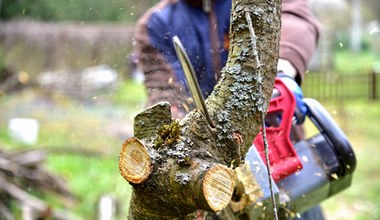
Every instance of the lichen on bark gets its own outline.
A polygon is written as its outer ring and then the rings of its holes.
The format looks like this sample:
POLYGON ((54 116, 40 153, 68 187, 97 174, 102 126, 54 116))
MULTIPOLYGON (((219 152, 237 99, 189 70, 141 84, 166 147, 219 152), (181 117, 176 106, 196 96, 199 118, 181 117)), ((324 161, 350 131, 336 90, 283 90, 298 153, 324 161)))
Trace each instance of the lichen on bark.
POLYGON ((266 111, 272 89, 275 76, 278 57, 280 26, 280 0, 271 1, 265 0, 258 0, 253 2, 248 0, 243 0, 239 1, 233 1, 233 8, 231 16, 229 57, 226 65, 223 69, 221 79, 210 96, 207 100, 207 106, 216 125, 217 140, 219 148, 224 150, 227 156, 224 158, 226 163, 230 164, 239 159, 243 160, 245 155, 252 143, 254 138, 258 132, 260 127, 260 114, 266 111), (256 34, 257 48, 253 48, 248 25, 244 15, 246 12, 250 13, 256 34), (239 144, 233 136, 240 135, 243 142, 239 144), (255 53, 257 53, 260 59, 260 64, 255 61, 255 53), (261 94, 259 87, 260 82, 264 90, 261 94))

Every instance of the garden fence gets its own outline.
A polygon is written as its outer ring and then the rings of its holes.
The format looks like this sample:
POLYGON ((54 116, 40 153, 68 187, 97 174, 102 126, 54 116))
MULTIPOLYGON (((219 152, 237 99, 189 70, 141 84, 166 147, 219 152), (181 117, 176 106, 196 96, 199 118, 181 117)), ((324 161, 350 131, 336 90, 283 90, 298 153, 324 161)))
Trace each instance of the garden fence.
POLYGON ((359 74, 354 74, 350 75, 346 74, 328 73, 324 74, 318 73, 310 73, 306 75, 302 88, 305 97, 315 98, 315 99, 323 101, 331 100, 334 101, 342 101, 359 100, 357 99, 365 100, 363 99, 372 100, 379 100, 380 95, 379 88, 380 80, 379 73, 373 71, 369 73, 359 74))

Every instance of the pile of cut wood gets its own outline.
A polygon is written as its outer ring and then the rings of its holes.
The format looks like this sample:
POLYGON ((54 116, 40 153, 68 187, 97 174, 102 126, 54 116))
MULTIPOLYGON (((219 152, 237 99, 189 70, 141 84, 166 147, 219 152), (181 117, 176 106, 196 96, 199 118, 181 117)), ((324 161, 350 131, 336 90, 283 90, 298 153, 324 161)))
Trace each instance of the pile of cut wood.
POLYGON ((46 202, 35 195, 37 194, 43 197, 44 193, 52 193, 67 201, 73 202, 75 199, 72 193, 70 193, 63 179, 52 174, 43 167, 43 162, 47 155, 45 151, 41 150, 33 150, 11 153, 0 150, 0 219, 9 220, 19 219, 22 215, 22 219, 78 219, 74 216, 66 212, 55 210, 46 202))

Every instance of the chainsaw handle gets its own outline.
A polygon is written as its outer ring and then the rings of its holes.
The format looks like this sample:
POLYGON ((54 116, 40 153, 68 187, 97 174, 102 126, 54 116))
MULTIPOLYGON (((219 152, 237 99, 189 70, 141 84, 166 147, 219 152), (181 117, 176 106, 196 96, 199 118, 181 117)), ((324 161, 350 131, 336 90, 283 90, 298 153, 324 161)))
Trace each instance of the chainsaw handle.
POLYGON ((356 164, 356 159, 355 154, 345 134, 333 119, 324 107, 317 101, 313 99, 309 98, 304 98, 304 102, 305 102, 308 109, 307 115, 316 126, 323 136, 329 141, 330 141, 337 154, 338 159, 341 164, 341 171, 337 176, 344 176, 350 174, 355 170, 356 164))

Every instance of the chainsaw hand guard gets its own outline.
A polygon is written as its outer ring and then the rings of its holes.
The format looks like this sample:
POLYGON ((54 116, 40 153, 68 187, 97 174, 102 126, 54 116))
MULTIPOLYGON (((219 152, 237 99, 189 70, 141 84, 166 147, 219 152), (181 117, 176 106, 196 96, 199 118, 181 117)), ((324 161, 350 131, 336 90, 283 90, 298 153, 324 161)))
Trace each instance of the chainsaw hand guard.
MULTIPOLYGON (((269 157, 273 179, 277 182, 303 168, 301 162, 297 155, 297 154, 290 139, 290 134, 296 103, 296 99, 292 92, 283 81, 277 78, 274 85, 274 94, 271 99, 269 108, 265 120, 266 133, 267 133, 269 149, 269 157)), ((254 140, 254 144, 264 162, 265 161, 264 144, 262 130, 261 130, 254 140)))

